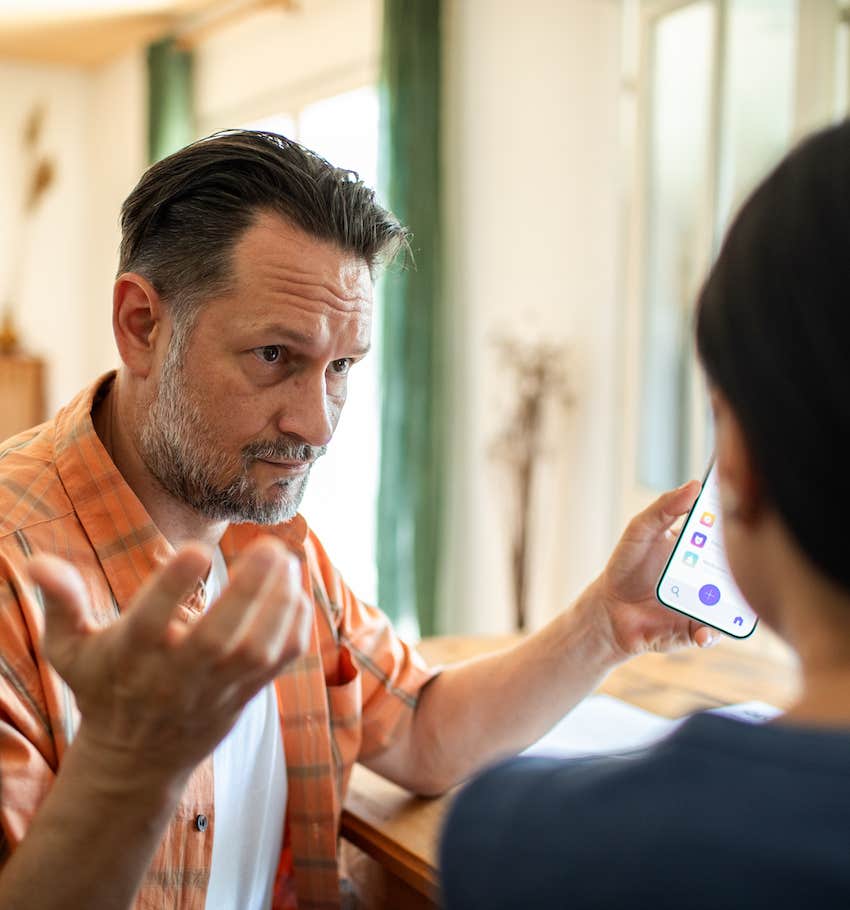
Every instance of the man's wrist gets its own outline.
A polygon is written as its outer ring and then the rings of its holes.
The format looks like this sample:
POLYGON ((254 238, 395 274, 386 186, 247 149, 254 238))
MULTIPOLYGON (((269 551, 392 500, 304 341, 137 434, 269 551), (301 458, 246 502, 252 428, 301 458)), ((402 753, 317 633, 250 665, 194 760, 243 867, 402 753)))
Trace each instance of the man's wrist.
POLYGON ((179 799, 191 773, 191 769, 175 769, 164 767, 161 762, 149 761, 127 749, 106 748, 96 735, 88 729, 83 721, 63 763, 71 768, 92 798, 106 802, 116 800, 127 806, 136 802, 155 815, 160 811, 171 811, 179 799))
POLYGON ((569 655, 569 663, 573 668, 581 667, 582 676, 589 678, 601 678, 628 656, 622 653, 615 640, 608 612, 605 608, 599 584, 595 582, 582 592, 574 603, 528 640, 529 645, 537 641, 538 654, 554 667, 561 667, 565 655, 569 655))
POLYGON ((597 579, 583 591, 571 609, 564 615, 572 620, 573 633, 582 643, 585 659, 593 663, 601 673, 605 674, 632 656, 624 649, 617 638, 611 616, 612 612, 610 598, 603 590, 601 579, 597 579))

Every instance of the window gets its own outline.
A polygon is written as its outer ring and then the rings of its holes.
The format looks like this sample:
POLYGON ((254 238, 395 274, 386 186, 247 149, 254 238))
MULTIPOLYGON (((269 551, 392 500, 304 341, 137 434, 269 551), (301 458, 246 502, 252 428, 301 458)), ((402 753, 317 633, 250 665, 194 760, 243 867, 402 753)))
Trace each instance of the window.
MULTIPOLYGON (((373 329, 372 352, 352 370, 349 382, 349 395, 333 440, 326 454, 313 469, 301 511, 326 548, 348 584, 359 597, 371 603, 376 601, 375 529, 379 455, 379 427, 378 340, 375 336, 379 321, 376 296, 373 329)), ((377 183, 379 105, 376 91, 371 85, 311 103, 298 110, 244 124, 245 128, 273 131, 296 140, 339 166, 355 170, 366 183, 374 187, 377 183)))
POLYGON ((641 414, 639 454, 639 477, 647 486, 661 489, 675 485, 679 477, 687 476, 689 449, 690 346, 688 342, 690 305, 703 262, 705 193, 710 167, 708 141, 711 117, 711 73, 715 36, 715 10, 710 2, 698 2, 684 7, 658 21, 653 37, 646 216, 646 249, 643 318, 644 357, 641 376, 641 414))
POLYGON ((631 214, 624 382, 625 417, 622 502, 624 516, 641 508, 656 491, 671 487, 703 471, 712 443, 707 399, 693 344, 693 312, 697 294, 727 227, 745 197, 800 135, 846 113, 848 90, 848 30, 845 0, 800 4, 793 0, 626 0, 635 52, 625 56, 624 108, 631 119, 635 146, 634 209, 631 214))
POLYGON ((641 415, 638 470, 640 482, 654 490, 672 487, 701 470, 711 448, 710 429, 700 375, 694 364, 692 309, 701 281, 730 221, 745 196, 791 144, 794 103, 796 4, 791 0, 702 0, 686 3, 658 18, 651 31, 646 234, 643 322, 644 352, 641 383, 641 415))

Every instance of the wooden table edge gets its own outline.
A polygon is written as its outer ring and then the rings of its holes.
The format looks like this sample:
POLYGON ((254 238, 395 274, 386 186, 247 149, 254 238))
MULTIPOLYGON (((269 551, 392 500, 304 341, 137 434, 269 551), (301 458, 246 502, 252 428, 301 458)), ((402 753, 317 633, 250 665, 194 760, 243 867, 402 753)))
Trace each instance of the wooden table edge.
POLYGON ((343 809, 341 820, 340 835, 360 849, 414 889, 434 902, 439 903, 440 892, 438 879, 433 868, 418 856, 406 850, 396 841, 384 835, 381 831, 357 817, 349 809, 343 809))

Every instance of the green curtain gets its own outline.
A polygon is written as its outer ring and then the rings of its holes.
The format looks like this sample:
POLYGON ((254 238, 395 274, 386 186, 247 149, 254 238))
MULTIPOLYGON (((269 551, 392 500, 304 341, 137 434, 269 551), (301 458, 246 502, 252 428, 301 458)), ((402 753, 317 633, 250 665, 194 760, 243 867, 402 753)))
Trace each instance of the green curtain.
POLYGON ((377 528, 378 600, 393 619, 416 617, 422 636, 435 633, 442 465, 445 461, 441 380, 442 333, 440 263, 440 188, 441 68, 440 0, 384 0, 381 72, 381 165, 383 200, 412 231, 415 266, 389 268, 383 279, 380 336, 381 358, 381 452, 377 528))
POLYGON ((193 92, 193 63, 191 53, 179 50, 171 37, 149 45, 147 54, 148 70, 148 145, 149 163, 153 163, 181 148, 195 139, 193 92))

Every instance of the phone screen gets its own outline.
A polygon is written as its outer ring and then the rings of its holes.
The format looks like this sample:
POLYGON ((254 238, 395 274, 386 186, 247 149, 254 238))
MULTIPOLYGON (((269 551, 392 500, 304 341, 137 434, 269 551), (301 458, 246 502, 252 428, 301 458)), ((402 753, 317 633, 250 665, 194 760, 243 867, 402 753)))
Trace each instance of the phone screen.
POLYGON ((734 581, 728 566, 723 546, 719 495, 714 462, 712 462, 699 495, 686 521, 668 562, 659 580, 656 595, 660 603, 736 638, 744 638, 752 634, 757 623, 757 616, 747 604, 734 581))

